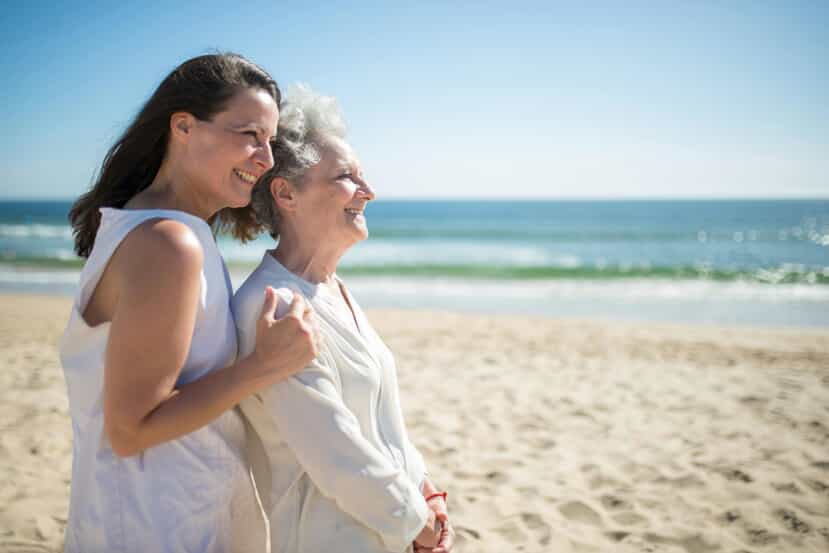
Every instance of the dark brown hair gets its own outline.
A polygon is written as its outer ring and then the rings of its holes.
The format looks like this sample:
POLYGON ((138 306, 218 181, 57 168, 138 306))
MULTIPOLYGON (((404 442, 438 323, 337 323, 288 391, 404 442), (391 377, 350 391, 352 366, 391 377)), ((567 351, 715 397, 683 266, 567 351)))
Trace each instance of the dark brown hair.
MULTIPOLYGON (((121 208, 135 195, 149 186, 155 177, 166 154, 171 114, 178 112, 187 112, 200 120, 207 121, 224 109, 228 101, 241 89, 258 88, 267 91, 279 105, 281 94, 277 84, 265 70, 238 54, 222 53, 199 56, 186 61, 173 70, 161 83, 123 134, 108 151, 91 188, 74 203, 69 213, 69 219, 73 228, 76 254, 87 258, 92 250, 100 222, 99 207, 121 208)), ((215 231, 226 230, 243 239, 250 239, 245 233, 251 226, 253 214, 244 208, 226 208, 214 215, 209 222, 215 231)))

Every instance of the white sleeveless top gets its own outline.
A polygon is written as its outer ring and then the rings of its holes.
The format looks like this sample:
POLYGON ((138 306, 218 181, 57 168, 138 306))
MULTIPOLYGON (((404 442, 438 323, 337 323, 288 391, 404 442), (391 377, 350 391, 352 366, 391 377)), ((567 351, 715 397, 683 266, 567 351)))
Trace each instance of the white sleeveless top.
POLYGON ((244 423, 236 411, 228 411, 208 425, 183 437, 152 447, 133 457, 121 458, 114 454, 103 430, 102 398, 105 356, 110 323, 89 327, 81 317, 113 252, 132 229, 148 219, 173 219, 190 227, 203 248, 200 300, 190 349, 177 384, 183 385, 234 362, 237 352, 237 337, 229 303, 232 290, 227 272, 208 224, 198 217, 176 210, 124 210, 101 208, 102 219, 92 251, 82 271, 79 290, 59 349, 66 380, 74 437, 70 505, 65 538, 66 552, 208 552, 267 551, 267 533, 244 453, 246 434, 244 423))

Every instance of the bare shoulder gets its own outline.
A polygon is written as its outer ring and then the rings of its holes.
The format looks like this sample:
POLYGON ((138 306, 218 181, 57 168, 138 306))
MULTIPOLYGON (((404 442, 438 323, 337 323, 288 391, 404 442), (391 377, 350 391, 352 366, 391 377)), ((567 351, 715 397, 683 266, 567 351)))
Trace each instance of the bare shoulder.
MULTIPOLYGON (((203 252, 201 244, 192 229, 182 222, 170 219, 150 219, 137 226, 125 239, 120 249, 131 259, 138 263, 168 263, 179 265, 185 270, 190 267, 200 268, 203 261, 203 252)), ((171 265, 168 269, 175 270, 171 265)))
POLYGON ((203 259, 201 244, 193 231, 186 224, 170 219, 150 219, 137 226, 125 237, 112 256, 84 312, 84 319, 93 326, 102 322, 111 321, 118 305, 122 305, 123 300, 130 300, 131 306, 167 304, 173 300, 172 296, 189 290, 194 291, 198 290, 203 259))
POLYGON ((182 222, 170 219, 151 219, 142 223, 132 230, 119 247, 113 259, 116 270, 122 278, 122 283, 129 285, 152 280, 157 284, 176 283, 183 284, 189 282, 198 281, 203 263, 203 252, 201 244, 192 229, 182 222))
POLYGON ((170 219, 150 219, 137 226, 126 238, 123 245, 130 253, 167 260, 177 260, 184 263, 196 261, 200 264, 203 258, 202 246, 193 230, 185 224, 179 221, 170 219))

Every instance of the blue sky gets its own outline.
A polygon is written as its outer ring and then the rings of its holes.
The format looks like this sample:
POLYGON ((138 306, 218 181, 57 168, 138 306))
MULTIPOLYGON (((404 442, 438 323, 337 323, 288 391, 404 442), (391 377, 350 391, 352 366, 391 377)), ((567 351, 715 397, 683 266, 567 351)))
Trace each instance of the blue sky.
POLYGON ((3 7, 0 22, 5 45, 0 57, 5 101, 0 108, 0 160, 5 176, 0 183, 0 197, 72 198, 86 189, 106 150, 168 71, 184 59, 215 49, 238 51, 269 69, 283 88, 298 80, 339 98, 350 127, 351 139, 380 198, 443 197, 600 197, 829 197, 829 2, 601 2, 575 7, 575 3, 491 2, 270 2, 103 2, 63 3, 57 8, 38 2, 3 7))

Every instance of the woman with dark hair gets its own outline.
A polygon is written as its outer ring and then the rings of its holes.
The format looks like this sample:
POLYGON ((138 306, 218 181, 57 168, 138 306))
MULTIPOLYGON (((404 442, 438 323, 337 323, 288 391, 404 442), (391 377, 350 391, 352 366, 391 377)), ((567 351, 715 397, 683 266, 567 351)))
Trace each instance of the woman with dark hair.
MULTIPOLYGON (((251 353, 238 361, 235 325, 230 310, 231 284, 211 231, 226 224, 228 210, 248 205, 254 183, 274 164, 270 144, 276 131, 280 91, 266 71, 236 54, 215 54, 187 60, 167 76, 105 158, 93 188, 75 203, 70 213, 78 254, 87 258, 61 347, 74 435, 72 480, 65 551, 152 552, 265 551, 267 533, 244 453, 245 425, 233 407, 247 396, 293 374, 316 356, 310 312, 300 299, 292 303, 285 317, 273 318, 278 301, 272 289, 263 288, 264 307, 256 323, 256 343, 251 353)), ((232 220, 245 220, 242 210, 232 220)))

